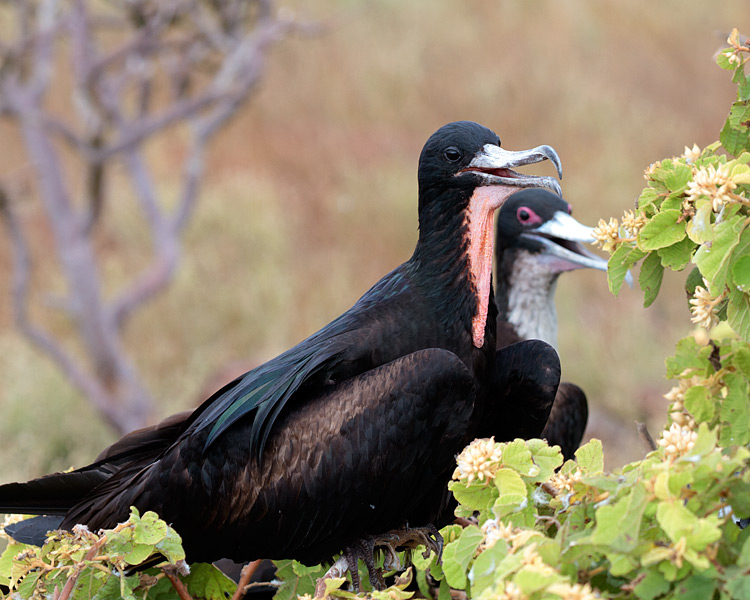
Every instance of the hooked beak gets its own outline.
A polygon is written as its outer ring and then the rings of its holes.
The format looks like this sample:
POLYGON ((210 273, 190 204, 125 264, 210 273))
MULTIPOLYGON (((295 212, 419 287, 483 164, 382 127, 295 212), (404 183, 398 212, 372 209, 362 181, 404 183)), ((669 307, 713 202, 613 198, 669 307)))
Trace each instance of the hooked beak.
MULTIPOLYGON (((560 266, 560 271, 574 270, 580 268, 591 268, 607 272, 607 260, 589 251, 581 244, 594 242, 593 229, 582 224, 567 213, 557 211, 552 219, 548 220, 535 230, 522 233, 520 236, 535 240, 545 247, 544 254, 558 259, 560 266)), ((632 274, 628 271, 626 278, 628 285, 632 287, 633 281, 632 274)))
POLYGON ((545 160, 549 160, 555 165, 559 178, 562 178, 562 168, 559 156, 552 147, 545 145, 528 150, 514 152, 506 150, 496 145, 486 144, 461 173, 471 172, 479 175, 484 185, 503 185, 521 188, 531 187, 546 188, 562 196, 560 185, 553 177, 525 175, 512 170, 513 167, 536 163, 545 160))

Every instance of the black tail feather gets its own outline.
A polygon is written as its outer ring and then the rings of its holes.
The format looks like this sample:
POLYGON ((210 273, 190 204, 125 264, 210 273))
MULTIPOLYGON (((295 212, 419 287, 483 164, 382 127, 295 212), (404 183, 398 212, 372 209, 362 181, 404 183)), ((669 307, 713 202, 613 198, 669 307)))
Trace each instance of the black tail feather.
POLYGON ((47 515, 63 515, 72 507, 79 502, 97 486, 107 479, 108 475, 100 471, 84 469, 67 473, 56 473, 23 483, 11 483, 0 486, 0 513, 13 513, 47 515))
POLYGON ((40 546, 44 544, 47 532, 53 530, 58 529, 62 521, 63 516, 38 516, 23 521, 6 526, 5 531, 9 536, 18 542, 33 545, 40 546))

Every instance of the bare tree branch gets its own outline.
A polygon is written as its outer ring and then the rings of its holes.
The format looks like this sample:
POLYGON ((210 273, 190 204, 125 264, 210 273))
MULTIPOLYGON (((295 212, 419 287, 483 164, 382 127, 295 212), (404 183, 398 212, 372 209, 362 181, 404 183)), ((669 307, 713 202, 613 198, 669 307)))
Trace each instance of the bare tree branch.
POLYGON ((112 303, 111 310, 113 321, 121 328, 124 324, 126 319, 136 308, 152 298, 161 291, 172 281, 180 254, 180 244, 177 236, 178 232, 173 229, 163 215, 159 207, 154 191, 155 186, 142 159, 136 152, 126 154, 125 163, 152 231, 152 240, 155 245, 155 256, 151 265, 134 280, 124 292, 120 293, 112 303))
POLYGON ((124 347, 121 328, 139 307, 167 288, 173 279, 182 253, 181 238, 199 196, 207 145, 252 94, 262 76, 269 46, 291 31, 294 21, 274 18, 272 0, 132 0, 126 3, 100 3, 93 0, 26 0, 15 5, 18 27, 17 39, 0 47, 0 114, 10 117, 20 130, 35 179, 35 186, 53 235, 57 260, 67 288, 64 302, 87 361, 83 364, 65 351, 65 343, 28 318, 31 264, 20 222, 13 216, 6 199, 3 214, 15 251, 14 305, 19 329, 43 350, 121 433, 147 423, 153 403, 124 347), (95 228, 107 200, 107 173, 120 162, 146 220, 153 251, 149 264, 137 274, 108 302, 94 240, 95 228), (176 207, 168 211, 144 157, 144 145, 170 128, 185 125, 190 133, 180 177, 180 189, 176 207), (60 79, 73 82, 70 104, 75 111, 73 119, 50 112, 48 99, 60 79), (73 178, 64 168, 64 152, 77 156, 84 165, 83 176, 73 178), (73 76, 56 77, 66 64, 73 76), (78 191, 74 181, 84 181, 83 191, 78 191), (172 95, 166 103, 161 90, 172 95))
POLYGON ((32 323, 28 313, 31 268, 30 252, 20 224, 14 214, 9 196, 6 190, 0 186, 0 215, 6 227, 13 250, 13 273, 12 300, 14 319, 17 327, 29 340, 43 352, 51 357, 68 379, 87 396, 112 426, 117 424, 117 416, 111 408, 106 391, 97 381, 82 369, 56 340, 42 328, 32 323))

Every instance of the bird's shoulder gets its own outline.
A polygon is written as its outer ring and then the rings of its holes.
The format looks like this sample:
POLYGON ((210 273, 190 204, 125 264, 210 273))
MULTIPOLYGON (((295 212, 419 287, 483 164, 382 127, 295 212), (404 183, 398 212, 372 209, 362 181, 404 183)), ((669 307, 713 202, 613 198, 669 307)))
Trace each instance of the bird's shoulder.
POLYGON ((408 268, 402 265, 383 278, 365 293, 350 309, 321 329, 287 351, 239 377, 213 395, 196 410, 186 431, 188 435, 210 427, 206 448, 220 435, 241 418, 254 414, 250 429, 251 446, 260 454, 273 424, 290 397, 301 388, 308 390, 319 388, 364 372, 412 350, 404 339, 394 337, 407 320, 401 307, 418 301, 408 268))

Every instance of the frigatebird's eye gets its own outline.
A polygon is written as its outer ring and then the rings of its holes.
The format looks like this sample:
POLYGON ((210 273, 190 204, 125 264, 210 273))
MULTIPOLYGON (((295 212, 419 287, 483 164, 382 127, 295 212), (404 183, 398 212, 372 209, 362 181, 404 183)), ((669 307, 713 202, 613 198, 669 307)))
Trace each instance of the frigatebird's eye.
POLYGON ((543 221, 541 217, 532 209, 528 207, 524 206, 519 206, 516 212, 517 219, 521 224, 525 226, 540 225, 543 221))
POLYGON ((459 161, 462 157, 462 153, 458 149, 454 147, 449 147, 444 151, 444 155, 447 160, 451 162, 455 162, 459 161))

